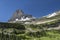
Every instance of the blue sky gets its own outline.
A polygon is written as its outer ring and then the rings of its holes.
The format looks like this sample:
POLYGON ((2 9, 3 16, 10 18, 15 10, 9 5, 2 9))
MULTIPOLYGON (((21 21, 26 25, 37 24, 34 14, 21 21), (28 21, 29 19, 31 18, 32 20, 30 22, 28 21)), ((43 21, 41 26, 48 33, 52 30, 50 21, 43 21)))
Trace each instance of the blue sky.
POLYGON ((26 14, 30 14, 36 17, 41 17, 45 15, 49 14, 56 11, 60 10, 60 0, 0 0, 0 21, 5 22, 8 20, 17 9, 22 9, 26 14))

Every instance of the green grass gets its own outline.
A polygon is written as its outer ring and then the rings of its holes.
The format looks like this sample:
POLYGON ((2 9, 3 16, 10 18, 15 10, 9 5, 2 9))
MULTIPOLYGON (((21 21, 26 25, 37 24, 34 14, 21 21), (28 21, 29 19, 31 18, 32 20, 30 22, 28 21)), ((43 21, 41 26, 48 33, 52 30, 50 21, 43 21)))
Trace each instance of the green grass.
MULTIPOLYGON (((21 40, 20 39, 27 40, 60 40, 60 30, 46 30, 48 31, 44 30, 43 29, 43 28, 47 28, 46 29, 52 25, 54 25, 60 22, 60 21, 52 21, 54 22, 49 22, 44 24, 34 25, 27 25, 15 24, 11 23, 13 24, 9 23, 3 23, 5 24, 1 23, 0 26, 1 26, 0 31, 0 37, 2 37, 2 34, 4 37, 4 33, 3 35, 2 32, 5 33, 3 32, 8 33, 13 34, 9 36, 13 37, 12 38, 11 40, 13 39, 14 40, 16 36, 17 40, 21 40), (27 30, 27 28, 31 28, 33 31, 37 31, 36 32, 32 32, 28 30, 30 29, 27 30), (41 31, 42 28, 42 33, 41 31), (10 32, 11 31, 13 32, 10 32), (19 38, 19 39, 18 39, 18 38, 19 38)), ((4 38, 8 38, 9 35, 6 34, 7 36, 4 38)))

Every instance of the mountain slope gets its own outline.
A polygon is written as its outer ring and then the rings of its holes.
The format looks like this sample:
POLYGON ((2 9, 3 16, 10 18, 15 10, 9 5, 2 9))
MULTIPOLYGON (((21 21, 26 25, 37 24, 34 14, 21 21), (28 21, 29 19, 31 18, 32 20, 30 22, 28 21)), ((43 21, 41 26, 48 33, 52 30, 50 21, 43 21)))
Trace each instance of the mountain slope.
POLYGON ((8 21, 8 22, 13 23, 15 23, 19 21, 19 22, 23 21, 21 22, 28 21, 33 21, 31 20, 35 18, 31 15, 25 14, 24 13, 22 10, 16 10, 16 11, 13 15, 8 21))
MULTIPOLYGON (((57 14, 58 12, 56 13, 57 15, 51 16, 49 15, 50 17, 48 18, 47 17, 38 18, 38 19, 36 18, 36 19, 30 21, 24 21, 24 22, 31 22, 29 24, 19 23, 19 22, 23 22, 25 16, 25 14, 22 13, 20 14, 20 12, 16 13, 16 15, 14 14, 15 16, 12 17, 11 19, 14 19, 9 21, 16 21, 15 23, 12 22, 11 24, 10 22, 7 23, 7 22, 4 23, 4 22, 0 22, 0 40, 60 40, 60 13, 59 14, 57 14), (23 18, 23 20, 22 21, 20 21, 21 20, 21 18, 23 18), (24 15, 24 17, 22 17, 24 15), (20 17, 17 16, 20 16, 20 17), (19 14, 19 15, 18 14, 19 14), (22 15, 22 16, 21 15, 22 15), (17 17, 17 18, 16 17, 17 17), (20 18, 21 17, 21 18, 20 18)), ((31 18, 30 16, 26 15, 28 18, 31 18)), ((32 19, 34 18, 32 17, 32 19)), ((26 18, 25 19, 26 19, 26 18)))
POLYGON ((9 19, 8 23, 17 23, 30 24, 40 24, 53 21, 56 20, 58 20, 60 17, 60 11, 55 12, 46 16, 44 16, 40 18, 33 17, 32 15, 24 14, 25 13, 21 10, 17 10, 12 17, 12 18, 9 19))
POLYGON ((48 18, 54 17, 60 15, 60 11, 56 11, 58 12, 55 12, 46 16, 48 18))
POLYGON ((39 24, 40 24, 53 21, 55 20, 59 20, 60 18, 60 11, 56 11, 58 12, 55 12, 46 16, 44 16, 38 19, 36 23, 39 24))
POLYGON ((14 40, 23 40, 21 39, 26 40, 53 40, 56 39, 57 40, 60 39, 60 28, 59 30, 60 26, 60 19, 58 20, 54 20, 49 22, 41 23, 43 24, 38 24, 32 25, 34 24, 30 24, 26 25, 28 24, 24 25, 26 24, 14 23, 2 23, 1 21, 0 26, 0 37, 1 39, 3 35, 3 40, 5 39, 14 40), (52 38, 53 38, 54 39, 52 39, 52 38), (57 39, 57 38, 58 38, 59 39, 57 39))

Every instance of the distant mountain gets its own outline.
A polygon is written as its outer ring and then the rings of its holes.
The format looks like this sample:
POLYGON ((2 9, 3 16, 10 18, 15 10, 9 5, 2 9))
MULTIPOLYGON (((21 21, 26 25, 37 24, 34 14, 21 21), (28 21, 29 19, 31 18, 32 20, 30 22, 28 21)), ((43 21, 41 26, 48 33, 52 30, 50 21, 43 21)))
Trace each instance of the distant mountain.
POLYGON ((54 12, 45 16, 43 16, 40 18, 38 19, 42 20, 47 19, 45 20, 50 19, 48 20, 53 19, 60 18, 60 11, 56 11, 58 12, 54 12))
POLYGON ((31 24, 39 24, 44 23, 48 21, 48 22, 53 21, 60 18, 60 11, 54 12, 45 16, 44 16, 40 18, 33 17, 32 15, 26 14, 21 10, 17 9, 19 10, 16 10, 16 11, 13 15, 8 21, 10 23, 18 23, 31 24))
POLYGON ((55 17, 55 16, 59 16, 60 15, 60 11, 56 11, 58 12, 55 12, 44 17, 48 18, 55 17))
POLYGON ((14 21, 16 18, 20 19, 24 13, 22 10, 16 10, 16 11, 10 19, 9 21, 14 21))
POLYGON ((20 22, 23 21, 21 22, 26 21, 31 21, 36 18, 34 17, 33 16, 28 14, 24 14, 24 12, 23 11, 18 9, 17 11, 16 9, 16 11, 13 15, 8 21, 9 22, 15 23, 16 22, 20 22))
POLYGON ((56 11, 58 12, 54 12, 45 16, 42 17, 37 20, 36 24, 40 24, 53 21, 58 20, 60 20, 60 11, 56 11))

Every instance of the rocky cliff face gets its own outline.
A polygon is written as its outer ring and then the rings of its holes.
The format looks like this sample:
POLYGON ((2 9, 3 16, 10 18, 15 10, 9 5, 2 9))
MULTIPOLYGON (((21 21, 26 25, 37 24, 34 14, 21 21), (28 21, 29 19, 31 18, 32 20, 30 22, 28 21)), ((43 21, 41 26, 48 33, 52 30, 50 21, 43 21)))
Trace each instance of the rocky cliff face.
POLYGON ((13 15, 9 20, 8 22, 16 21, 21 20, 19 21, 23 20, 27 20, 32 18, 32 15, 24 14, 25 13, 21 10, 16 10, 16 11, 13 15))
POLYGON ((10 19, 9 21, 13 21, 17 18, 19 18, 20 19, 23 14, 23 11, 21 10, 16 10, 16 11, 10 19))

